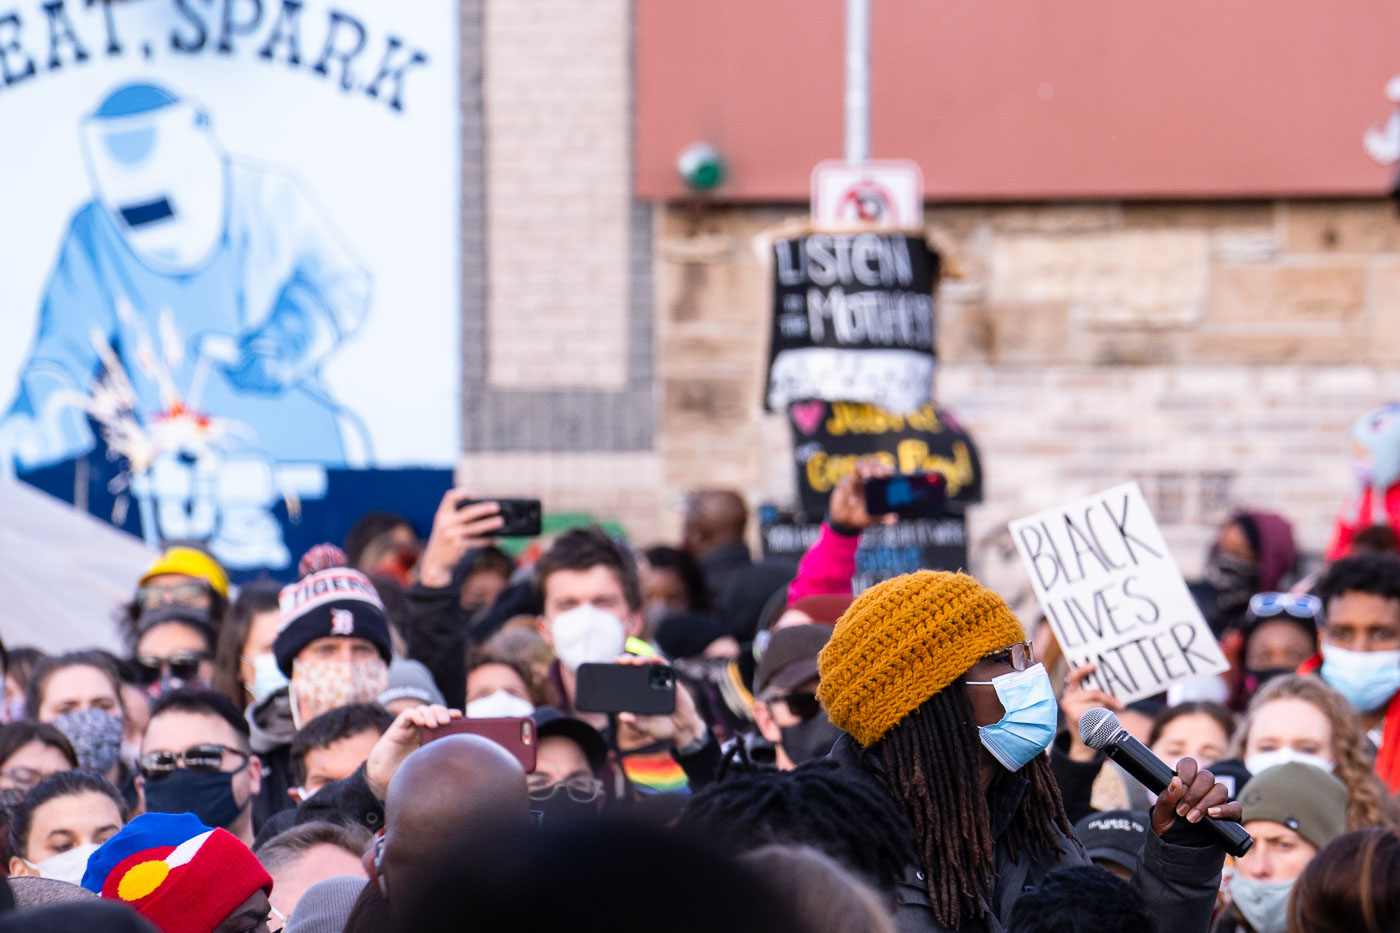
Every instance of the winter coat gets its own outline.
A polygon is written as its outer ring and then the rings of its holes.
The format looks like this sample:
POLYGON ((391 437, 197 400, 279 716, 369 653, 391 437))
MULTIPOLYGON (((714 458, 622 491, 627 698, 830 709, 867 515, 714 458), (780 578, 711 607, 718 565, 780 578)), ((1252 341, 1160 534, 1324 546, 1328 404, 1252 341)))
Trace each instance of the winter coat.
MULTIPOLYGON (((1167 843, 1155 833, 1148 833, 1132 883, 1152 911, 1159 933, 1207 933, 1218 889, 1225 853, 1217 847, 1178 845, 1167 843)), ((1033 859, 1024 855, 1013 860, 1002 838, 1014 818, 1030 782, 1002 780, 988 801, 995 844, 995 874, 991 888, 991 907, 983 928, 990 933, 1004 933, 1011 911, 1020 895, 1039 886, 1046 875, 1055 870, 1091 864, 1077 839, 1062 833, 1059 852, 1033 859)), ((922 871, 912 864, 896 884, 895 922, 900 933, 945 933, 946 929, 934 918, 922 871)), ((844 779, 869 783, 887 795, 879 776, 884 766, 877 757, 862 750, 850 736, 843 736, 829 754, 844 779)))
POLYGON ((278 813, 296 805, 287 792, 293 785, 290 761, 290 744, 296 730, 292 720, 288 687, 282 687, 247 708, 245 715, 250 727, 250 743, 252 752, 259 757, 263 764, 262 789, 253 803, 254 826, 259 828, 278 813))

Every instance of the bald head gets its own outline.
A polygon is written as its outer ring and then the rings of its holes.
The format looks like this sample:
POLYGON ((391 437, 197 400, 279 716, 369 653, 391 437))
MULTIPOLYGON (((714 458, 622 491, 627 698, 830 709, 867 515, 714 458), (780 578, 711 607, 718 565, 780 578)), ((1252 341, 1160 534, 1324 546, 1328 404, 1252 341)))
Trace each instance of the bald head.
POLYGON ((742 496, 731 490, 711 490, 698 490, 689 497, 683 528, 684 545, 693 555, 700 556, 718 546, 743 539, 747 518, 747 506, 742 496))
POLYGON ((396 877, 410 878, 426 860, 431 861, 446 843, 459 844, 477 834, 508 824, 523 824, 528 817, 529 803, 524 771, 518 761, 499 744, 477 735, 452 735, 430 743, 409 755, 395 773, 385 799, 384 873, 392 900, 396 877))

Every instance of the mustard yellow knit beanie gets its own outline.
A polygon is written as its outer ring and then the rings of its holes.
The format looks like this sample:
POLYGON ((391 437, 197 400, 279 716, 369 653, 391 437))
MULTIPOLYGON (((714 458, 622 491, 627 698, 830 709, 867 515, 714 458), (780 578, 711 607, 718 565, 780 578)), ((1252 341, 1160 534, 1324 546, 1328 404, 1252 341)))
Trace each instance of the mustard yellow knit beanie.
POLYGON ((838 621, 831 638, 819 656, 819 696, 832 722, 866 747, 879 740, 902 719, 969 670, 986 653, 1025 639, 1024 629, 1001 597, 964 573, 921 571, 882 582, 861 594, 838 621))

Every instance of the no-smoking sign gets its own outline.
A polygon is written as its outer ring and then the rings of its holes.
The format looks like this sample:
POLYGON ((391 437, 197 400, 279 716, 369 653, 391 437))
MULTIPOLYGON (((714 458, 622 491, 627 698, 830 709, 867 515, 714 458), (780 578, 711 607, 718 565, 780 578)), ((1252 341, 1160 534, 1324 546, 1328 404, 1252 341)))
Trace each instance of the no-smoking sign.
POLYGON ((850 164, 840 160, 825 160, 814 168, 811 181, 811 210, 813 223, 818 226, 871 226, 910 230, 923 226, 922 174, 918 164, 910 160, 884 160, 850 164))

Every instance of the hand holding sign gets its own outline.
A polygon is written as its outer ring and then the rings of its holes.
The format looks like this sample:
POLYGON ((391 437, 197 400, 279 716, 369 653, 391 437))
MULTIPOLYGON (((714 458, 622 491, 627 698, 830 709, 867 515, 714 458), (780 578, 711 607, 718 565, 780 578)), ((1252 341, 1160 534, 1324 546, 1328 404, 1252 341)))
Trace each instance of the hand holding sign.
POLYGON ((1012 537, 1030 574, 1037 597, 1072 669, 1095 663, 1095 670, 1085 676, 1090 684, 1125 703, 1162 692, 1173 683, 1226 670, 1229 666, 1196 606, 1136 483, 1131 483, 1010 523, 1012 537))

